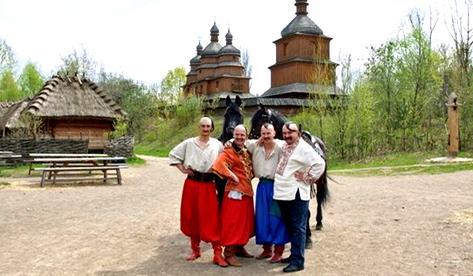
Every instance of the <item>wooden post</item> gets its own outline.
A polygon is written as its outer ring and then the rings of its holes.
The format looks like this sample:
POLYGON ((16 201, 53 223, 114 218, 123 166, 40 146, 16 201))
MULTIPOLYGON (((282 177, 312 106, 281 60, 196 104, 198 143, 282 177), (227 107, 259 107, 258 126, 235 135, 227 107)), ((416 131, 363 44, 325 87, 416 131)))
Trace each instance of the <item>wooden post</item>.
POLYGON ((457 103, 457 95, 453 92, 449 95, 447 104, 448 110, 448 120, 447 124, 448 128, 448 156, 452 158, 456 157, 459 151, 460 146, 459 115, 459 108, 460 104, 457 103))
POLYGON ((45 171, 43 171, 42 178, 41 177, 40 187, 43 187, 44 185, 45 179, 47 172, 45 171))

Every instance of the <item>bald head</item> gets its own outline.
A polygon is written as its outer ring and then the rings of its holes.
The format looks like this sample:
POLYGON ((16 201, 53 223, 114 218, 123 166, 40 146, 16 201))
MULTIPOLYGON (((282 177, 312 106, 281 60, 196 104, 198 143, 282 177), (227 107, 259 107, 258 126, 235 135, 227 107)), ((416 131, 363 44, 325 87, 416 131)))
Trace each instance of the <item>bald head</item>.
POLYGON ((234 143, 239 147, 243 147, 246 141, 247 137, 247 131, 244 125, 241 124, 236 126, 233 133, 234 139, 234 143))
POLYGON ((208 117, 202 117, 199 122, 200 137, 201 136, 210 136, 210 134, 214 129, 214 125, 212 120, 208 117))
POLYGON ((246 129, 244 125, 242 124, 240 124, 236 126, 234 130, 234 133, 238 131, 246 133, 246 129))
POLYGON ((212 122, 212 120, 208 117, 202 117, 199 122, 199 124, 204 124, 202 123, 211 124, 212 122))

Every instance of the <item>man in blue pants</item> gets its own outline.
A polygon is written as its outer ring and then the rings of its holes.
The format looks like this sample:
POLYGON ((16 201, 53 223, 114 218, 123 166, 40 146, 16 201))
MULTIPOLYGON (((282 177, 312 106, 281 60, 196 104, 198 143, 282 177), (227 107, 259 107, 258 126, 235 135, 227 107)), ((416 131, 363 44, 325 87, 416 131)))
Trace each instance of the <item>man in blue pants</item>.
POLYGON ((270 263, 280 263, 285 245, 288 241, 288 235, 283 220, 282 222, 281 213, 278 204, 273 198, 274 188, 274 178, 277 166, 282 150, 280 144, 284 142, 274 140, 275 130, 273 125, 269 123, 264 123, 261 128, 261 140, 249 140, 247 143, 248 149, 252 154, 253 167, 255 175, 259 180, 256 195, 255 222, 255 236, 256 244, 263 245, 263 252, 256 257, 258 259, 264 259, 271 258, 270 263))
POLYGON ((274 199, 278 202, 281 212, 281 214, 286 226, 291 244, 291 255, 286 259, 282 261, 290 264, 284 268, 282 272, 292 272, 299 271, 304 269, 304 254, 306 235, 306 227, 310 194, 310 187, 323 173, 325 166, 325 161, 314 151, 310 145, 300 138, 300 132, 298 126, 294 123, 288 122, 284 124, 282 131, 285 142, 282 149, 282 155, 279 161, 275 175, 274 190, 274 199))

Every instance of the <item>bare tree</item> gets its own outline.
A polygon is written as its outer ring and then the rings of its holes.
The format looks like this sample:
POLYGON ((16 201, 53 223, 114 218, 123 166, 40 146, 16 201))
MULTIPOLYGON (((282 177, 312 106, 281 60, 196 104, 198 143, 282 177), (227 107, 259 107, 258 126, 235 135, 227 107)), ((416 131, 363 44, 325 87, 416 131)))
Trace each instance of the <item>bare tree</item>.
POLYGON ((471 84, 471 64, 473 40, 473 29, 470 24, 470 13, 473 6, 472 1, 465 0, 463 8, 462 6, 460 11, 457 1, 455 0, 455 5, 452 17, 451 18, 451 27, 450 34, 453 40, 455 49, 454 50, 454 56, 455 60, 460 68, 461 72, 461 81, 468 86, 472 85, 471 84))
MULTIPOLYGON (((250 60, 249 53, 247 49, 243 49, 241 53, 241 61, 244 68, 244 73, 246 77, 251 77, 252 73, 252 65, 250 64, 250 60)), ((251 86, 251 79, 250 81, 250 88, 251 86)))
POLYGON ((4 40, 0 39, 0 73, 7 69, 13 71, 14 68, 16 64, 16 60, 15 59, 14 54, 11 48, 4 40))

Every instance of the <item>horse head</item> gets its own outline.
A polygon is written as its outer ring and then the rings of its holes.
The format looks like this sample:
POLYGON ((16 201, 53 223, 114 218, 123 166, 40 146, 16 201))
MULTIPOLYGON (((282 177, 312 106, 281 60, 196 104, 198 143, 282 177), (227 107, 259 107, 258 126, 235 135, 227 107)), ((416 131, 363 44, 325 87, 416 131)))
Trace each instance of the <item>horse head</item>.
POLYGON ((274 126, 276 133, 276 139, 282 139, 282 127, 288 120, 286 117, 277 111, 266 107, 260 103, 258 109, 253 116, 251 120, 251 130, 249 136, 250 139, 256 139, 260 137, 261 126, 265 123, 270 123, 274 126))
POLYGON ((222 133, 218 139, 223 143, 233 138, 233 132, 236 126, 243 123, 243 115, 241 107, 240 107, 242 103, 241 98, 237 95, 233 103, 230 97, 231 96, 227 96, 226 101, 226 109, 224 115, 224 120, 222 133))

